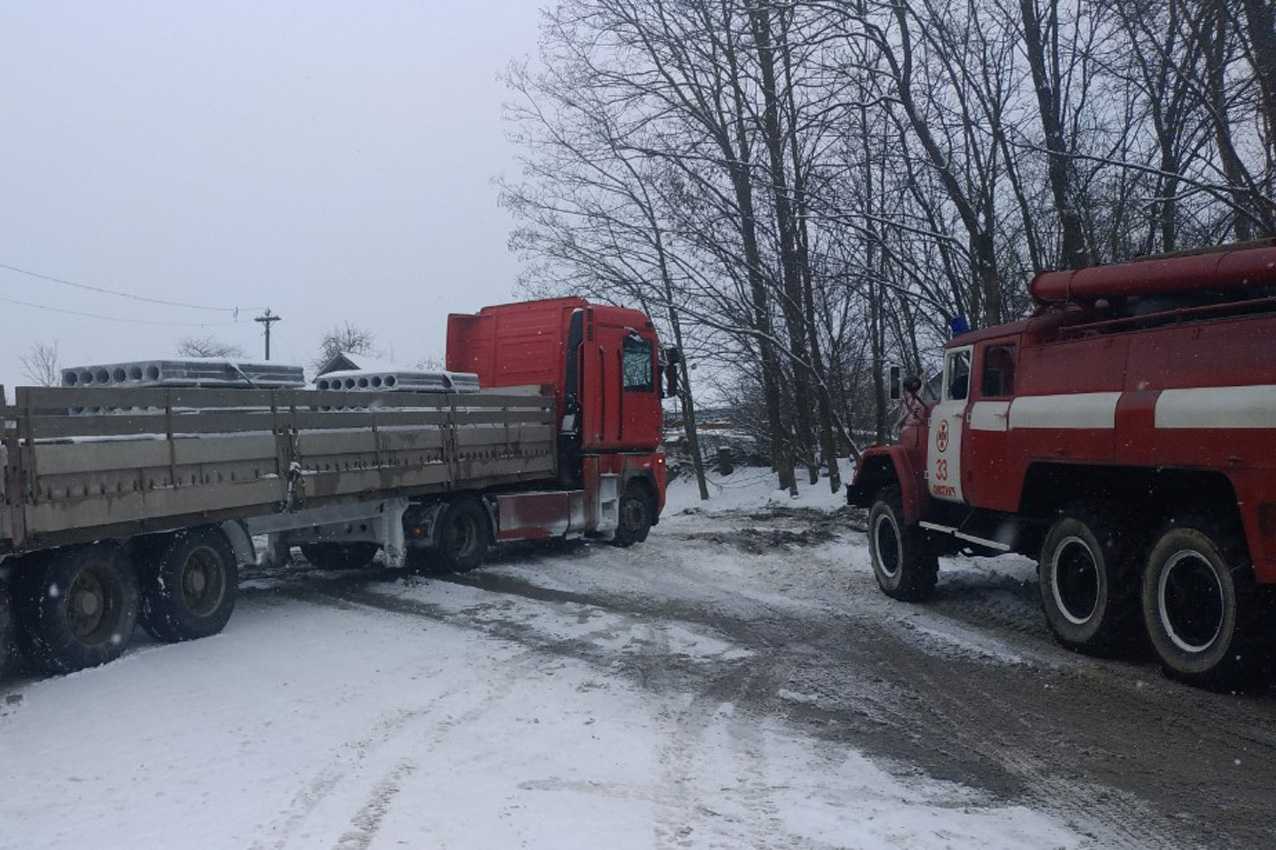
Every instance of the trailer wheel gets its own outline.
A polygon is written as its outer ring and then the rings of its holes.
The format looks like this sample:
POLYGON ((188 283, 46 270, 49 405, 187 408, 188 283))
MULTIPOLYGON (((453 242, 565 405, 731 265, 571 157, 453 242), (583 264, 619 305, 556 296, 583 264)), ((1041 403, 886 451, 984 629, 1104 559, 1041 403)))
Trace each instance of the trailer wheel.
POLYGON ((868 534, 871 560, 875 577, 882 591, 892 598, 913 602, 922 601, 931 595, 937 582, 938 562, 936 555, 928 549, 924 535, 917 526, 905 524, 900 489, 893 484, 879 490, 868 515, 868 534))
POLYGON ((303 545, 300 548, 307 561, 320 570, 349 570, 365 568, 370 564, 380 548, 378 544, 370 542, 344 543, 329 542, 303 545))
POLYGON ((445 571, 458 572, 468 572, 480 566, 485 559, 490 539, 489 523, 486 509, 476 498, 464 497, 450 504, 442 514, 436 549, 439 564, 445 571))
POLYGON ((1168 676, 1195 685, 1220 689, 1247 688, 1259 677, 1270 649, 1262 639, 1260 602, 1249 563, 1239 543, 1239 531, 1230 533, 1218 523, 1195 518, 1183 520, 1163 532, 1150 552, 1142 583, 1142 608, 1148 637, 1168 676))
POLYGON ((1137 573, 1131 542, 1118 524, 1104 518, 1115 513, 1115 509, 1094 510, 1078 504, 1065 509, 1046 534, 1038 566, 1039 590, 1047 622, 1057 642, 1071 650, 1093 655, 1111 655, 1128 643, 1137 621, 1137 573))
POLYGON ((148 564, 143 573, 141 620, 144 629, 158 641, 173 642, 202 638, 221 632, 234 610, 238 583, 238 570, 233 550, 223 533, 212 526, 172 534, 167 544, 160 549, 153 564, 148 564))
POLYGON ((620 547, 628 547, 646 540, 652 525, 652 513, 651 501, 645 487, 637 481, 632 481, 626 487, 619 502, 619 519, 618 526, 612 540, 613 545, 620 547))
POLYGON ((18 607, 20 639, 29 661, 34 665, 50 672, 63 673, 103 664, 117 658, 128 644, 138 617, 139 597, 137 583, 132 566, 123 550, 111 544, 92 544, 58 549, 28 565, 28 575, 19 577, 18 607))

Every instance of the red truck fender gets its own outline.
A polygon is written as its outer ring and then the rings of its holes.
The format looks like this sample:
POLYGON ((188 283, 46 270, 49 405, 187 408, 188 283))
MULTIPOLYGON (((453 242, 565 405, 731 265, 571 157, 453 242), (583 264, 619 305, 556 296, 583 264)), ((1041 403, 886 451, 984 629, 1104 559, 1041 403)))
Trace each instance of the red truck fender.
POLYGON ((870 507, 879 489, 892 483, 899 484, 905 520, 910 523, 917 523, 922 517, 928 497, 920 472, 915 466, 906 449, 901 446, 873 446, 864 451, 857 462, 855 475, 851 483, 847 485, 847 500, 850 505, 861 507, 870 507))

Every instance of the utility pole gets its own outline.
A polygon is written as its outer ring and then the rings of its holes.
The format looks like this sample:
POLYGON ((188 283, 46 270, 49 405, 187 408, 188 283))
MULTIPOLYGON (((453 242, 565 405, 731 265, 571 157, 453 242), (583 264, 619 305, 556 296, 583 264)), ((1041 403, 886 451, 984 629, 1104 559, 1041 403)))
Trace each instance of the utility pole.
POLYGON ((264 324, 265 348, 265 360, 270 361, 270 347, 271 325, 275 322, 282 320, 281 316, 272 314, 268 307, 262 316, 255 317, 254 321, 264 324))

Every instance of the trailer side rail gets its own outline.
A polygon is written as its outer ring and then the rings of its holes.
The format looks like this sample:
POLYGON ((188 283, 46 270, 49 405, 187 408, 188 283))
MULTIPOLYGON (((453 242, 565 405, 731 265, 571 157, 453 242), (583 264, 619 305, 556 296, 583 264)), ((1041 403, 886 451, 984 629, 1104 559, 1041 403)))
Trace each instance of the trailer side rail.
POLYGON ((15 550, 182 527, 194 521, 251 517, 350 501, 484 487, 552 477, 556 471, 554 398, 531 388, 474 393, 438 393, 287 390, 74 388, 17 388, 15 406, 4 408, 5 510, 0 518, 0 539, 15 550))

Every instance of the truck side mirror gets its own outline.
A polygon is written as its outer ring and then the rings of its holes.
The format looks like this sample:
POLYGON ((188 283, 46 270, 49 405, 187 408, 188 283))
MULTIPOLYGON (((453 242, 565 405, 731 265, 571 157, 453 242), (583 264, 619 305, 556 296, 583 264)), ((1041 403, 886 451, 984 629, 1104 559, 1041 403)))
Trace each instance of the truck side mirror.
POLYGON ((663 399, 676 397, 678 393, 679 365, 682 360, 681 352, 676 348, 669 347, 664 350, 664 366, 665 390, 662 395, 663 399))
POLYGON ((901 379, 902 371, 900 365, 889 366, 889 389, 890 399, 894 401, 900 400, 902 396, 902 383, 901 379))

